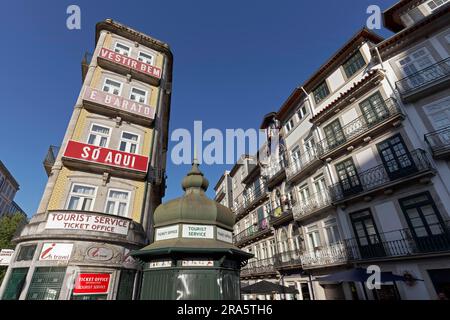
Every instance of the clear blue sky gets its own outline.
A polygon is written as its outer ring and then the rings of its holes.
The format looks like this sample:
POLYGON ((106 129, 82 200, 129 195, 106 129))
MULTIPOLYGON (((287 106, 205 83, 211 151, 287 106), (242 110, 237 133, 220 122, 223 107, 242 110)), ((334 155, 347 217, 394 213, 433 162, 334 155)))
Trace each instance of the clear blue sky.
MULTIPOLYGON (((278 108, 296 86, 304 81, 359 29, 363 27, 367 18, 366 9, 370 4, 378 4, 384 11, 397 0, 260 1, 211 0, 173 1, 112 1, 32 1, 10 0, 3 4, 0 16, 2 28, 2 43, 0 53, 1 70, 0 157, 22 186, 15 199, 30 216, 35 213, 47 179, 42 163, 49 144, 60 145, 81 85, 81 70, 80 63, 83 53, 94 49, 95 23, 106 18, 112 18, 170 44, 175 58, 170 129, 185 128, 192 130, 194 120, 203 120, 203 128, 254 128, 259 126, 263 115, 278 108), (82 15, 81 30, 67 30, 66 25, 66 7, 71 4, 80 5, 82 15)), ((181 195, 180 181, 190 167, 174 165, 168 162, 168 187, 165 200, 181 195)), ((214 166, 203 165, 202 169, 210 181, 209 196, 213 195, 213 186, 223 171, 231 165, 214 166)), ((387 36, 391 34, 384 30, 377 30, 380 35, 387 36)))

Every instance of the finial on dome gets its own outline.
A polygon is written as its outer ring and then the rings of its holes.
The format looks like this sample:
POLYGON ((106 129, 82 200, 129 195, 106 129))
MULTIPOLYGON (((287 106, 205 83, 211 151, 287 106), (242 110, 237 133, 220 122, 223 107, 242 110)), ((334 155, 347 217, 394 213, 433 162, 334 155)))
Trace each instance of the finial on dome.
POLYGON ((184 191, 185 191, 192 188, 200 188, 204 191, 206 191, 209 185, 208 181, 200 170, 199 167, 199 163, 197 157, 197 150, 195 145, 194 147, 194 155, 191 170, 183 180, 182 183, 182 187, 184 191))

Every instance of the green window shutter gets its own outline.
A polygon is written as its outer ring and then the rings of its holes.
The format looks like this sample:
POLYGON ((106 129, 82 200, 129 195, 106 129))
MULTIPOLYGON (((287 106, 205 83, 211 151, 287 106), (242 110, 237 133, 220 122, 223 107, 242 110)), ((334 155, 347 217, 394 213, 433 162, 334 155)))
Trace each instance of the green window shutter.
POLYGON ((2 298, 2 300, 18 300, 19 297, 24 285, 26 276, 29 268, 14 268, 11 273, 9 280, 2 298))
POLYGON ((59 295, 66 272, 66 267, 40 267, 35 269, 28 291, 26 299, 29 300, 57 300, 59 297, 59 295))
POLYGON ((123 269, 121 271, 118 290, 117 296, 116 300, 132 300, 133 298, 134 281, 135 277, 135 272, 136 271, 132 270, 123 269))

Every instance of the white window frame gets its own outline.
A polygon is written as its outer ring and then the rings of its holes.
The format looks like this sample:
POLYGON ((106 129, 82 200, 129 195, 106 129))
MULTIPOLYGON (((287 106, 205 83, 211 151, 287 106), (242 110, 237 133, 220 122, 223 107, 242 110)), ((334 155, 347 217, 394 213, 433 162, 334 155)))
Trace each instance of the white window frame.
MULTIPOLYGON (((406 74, 402 65, 400 62, 407 58, 410 58, 410 60, 417 60, 412 57, 412 55, 415 53, 422 50, 425 50, 425 55, 429 57, 431 62, 431 65, 437 62, 435 60, 434 58, 429 51, 427 47, 423 46, 424 47, 416 48, 410 50, 403 56, 396 61, 397 66, 399 69, 403 78, 409 76, 406 74)), ((420 71, 421 69, 417 70, 420 71)), ((410 61, 409 65, 411 63, 410 61)))
POLYGON ((134 86, 130 88, 130 92, 129 99, 138 103, 146 104, 147 103, 148 95, 148 91, 143 89, 139 87, 134 87, 134 86), (133 89, 139 90, 144 92, 144 100, 143 102, 137 101, 132 99, 131 97, 133 94, 133 89))
POLYGON ((132 51, 131 47, 119 41, 116 41, 114 45, 114 47, 113 51, 116 53, 129 57, 131 56, 131 51, 132 51), (128 48, 128 54, 126 55, 121 52, 116 52, 116 48, 117 49, 120 51, 124 50, 120 48, 117 48, 118 43, 120 45, 128 48))
POLYGON ((105 146, 101 146, 97 144, 92 144, 92 145, 105 148, 108 148, 110 140, 112 129, 111 127, 102 124, 96 123, 91 123, 91 124, 87 138, 86 143, 89 144, 89 141, 91 134, 94 134, 98 136, 105 137, 106 137, 107 141, 105 146), (94 125, 105 128, 107 128, 109 131, 108 135, 106 135, 96 132, 92 131, 94 125))
POLYGON ((128 218, 129 216, 129 210, 131 199, 131 191, 122 189, 112 188, 107 189, 105 205, 104 209, 104 213, 107 214, 123 217, 128 218), (112 198, 110 198, 110 193, 111 191, 115 191, 119 192, 126 193, 128 194, 125 211, 126 215, 122 216, 118 214, 118 210, 119 206, 117 204, 121 202, 123 202, 112 198), (109 201, 113 201, 115 203, 114 208, 114 213, 110 214, 112 213, 107 212, 108 203, 109 201))
POLYGON ((286 132, 287 133, 289 133, 294 127, 294 121, 292 118, 284 125, 286 132))
POLYGON ((90 208, 82 211, 92 211, 94 206, 97 194, 97 190, 98 188, 97 186, 81 183, 73 182, 70 188, 70 190, 67 199, 66 206, 64 207, 68 210, 80 211, 83 210, 78 208, 76 209, 69 209, 69 207, 70 201, 72 196, 76 196, 84 200, 79 203, 79 207, 81 202, 81 206, 83 205, 85 197, 86 198, 91 198, 91 196, 87 197, 84 194, 74 193, 73 190, 75 186, 79 186, 83 187, 92 188, 94 189, 94 194, 93 192, 90 208))
POLYGON ((140 154, 140 143, 141 137, 139 134, 132 132, 123 130, 120 135, 118 149, 120 151, 133 154, 140 154), (126 151, 120 150, 121 145, 123 141, 127 143, 127 147, 126 149, 131 149, 128 147, 129 145, 129 143, 136 143, 136 151, 133 153, 129 151, 126 151), (135 142, 131 140, 125 139, 123 138, 123 134, 126 133, 137 136, 137 141, 135 142))
MULTIPOLYGON (((138 54, 137 59, 142 62, 147 64, 150 65, 154 66, 156 57, 155 54, 151 53, 147 51, 139 51, 138 54), (142 53, 143 54, 153 57, 152 58, 152 62, 150 63, 143 61, 139 60, 139 59, 142 53)), ((148 59, 144 57, 144 58, 141 59, 148 59)))
POLYGON ((301 121, 309 114, 308 109, 304 103, 298 110, 297 113, 297 115, 300 121, 301 121), (303 112, 303 108, 304 110, 306 112, 303 112))
POLYGON ((123 83, 121 81, 107 77, 105 77, 103 82, 102 91, 109 94, 116 95, 112 92, 106 92, 104 89, 106 85, 106 81, 110 81, 115 82, 120 84, 119 91, 119 93, 115 96, 121 96, 123 87, 123 83))

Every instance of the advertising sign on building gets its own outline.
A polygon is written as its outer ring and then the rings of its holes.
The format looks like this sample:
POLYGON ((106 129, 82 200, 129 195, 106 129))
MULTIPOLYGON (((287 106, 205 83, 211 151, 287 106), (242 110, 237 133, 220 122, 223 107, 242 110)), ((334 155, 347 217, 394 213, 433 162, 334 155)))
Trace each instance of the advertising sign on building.
POLYGON ((103 261, 107 261, 112 259, 114 255, 114 253, 112 249, 107 247, 101 246, 93 246, 87 249, 86 256, 89 260, 103 261))
POLYGON ((223 241, 228 243, 232 243, 232 232, 218 227, 216 228, 217 240, 223 241))
POLYGON ((73 245, 74 244, 66 243, 44 243, 41 252, 39 256, 39 260, 42 261, 67 261, 70 259, 72 251, 73 245))
POLYGON ((74 295, 99 294, 104 294, 108 293, 109 286, 111 274, 107 273, 80 273, 75 281, 75 285, 73 291, 74 295))
POLYGON ((49 212, 46 225, 46 229, 82 230, 87 231, 91 231, 112 233, 116 234, 127 235, 130 223, 129 220, 117 217, 113 217, 101 215, 73 212, 49 212))
POLYGON ((155 78, 160 79, 162 74, 161 69, 140 61, 120 54, 110 50, 106 48, 102 48, 100 52, 99 57, 118 64, 128 68, 130 68, 155 78))
POLYGON ((14 253, 14 250, 10 249, 1 249, 0 254, 0 266, 7 266, 10 264, 12 257, 14 253))
POLYGON ((96 163, 114 167, 138 171, 143 172, 147 172, 148 161, 148 157, 124 152, 117 150, 100 147, 79 142, 71 140, 69 140, 63 156, 66 158, 76 159, 92 163, 96 163))
POLYGON ((179 236, 179 227, 178 225, 175 225, 171 226, 159 228, 156 229, 155 237, 155 241, 164 240, 166 240, 176 238, 179 236))
POLYGON ((203 225, 192 225, 184 224, 183 227, 182 232, 182 236, 186 238, 196 238, 209 239, 213 239, 214 237, 214 230, 213 226, 203 225))
POLYGON ((139 103, 135 101, 126 99, 122 97, 107 93, 103 91, 88 87, 85 87, 83 99, 87 101, 93 102, 114 109, 123 111, 150 119, 154 119, 155 112, 155 108, 145 104, 139 103))

